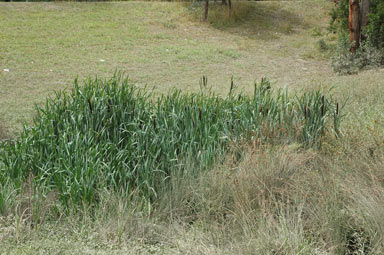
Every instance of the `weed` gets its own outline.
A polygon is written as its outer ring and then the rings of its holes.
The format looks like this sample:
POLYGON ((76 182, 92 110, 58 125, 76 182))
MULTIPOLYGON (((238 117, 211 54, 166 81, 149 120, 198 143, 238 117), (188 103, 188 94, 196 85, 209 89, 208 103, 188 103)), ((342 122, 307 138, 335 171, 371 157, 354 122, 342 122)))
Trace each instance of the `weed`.
POLYGON ((312 35, 311 33, 312 37, 317 37, 322 36, 323 33, 322 32, 320 28, 318 27, 316 27, 312 29, 312 35))
POLYGON ((317 43, 317 48, 318 46, 319 50, 325 52, 323 51, 327 51, 329 50, 329 46, 328 45, 325 41, 324 39, 320 39, 317 43))

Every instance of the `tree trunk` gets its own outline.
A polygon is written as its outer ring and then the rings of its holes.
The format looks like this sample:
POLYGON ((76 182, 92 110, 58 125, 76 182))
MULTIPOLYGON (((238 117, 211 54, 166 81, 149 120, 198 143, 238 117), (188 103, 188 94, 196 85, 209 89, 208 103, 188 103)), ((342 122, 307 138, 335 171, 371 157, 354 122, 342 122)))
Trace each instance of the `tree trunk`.
POLYGON ((368 17, 370 10, 370 0, 361 0, 361 6, 360 10, 361 16, 361 26, 362 28, 367 26, 368 22, 368 17))
POLYGON ((231 0, 228 0, 229 15, 230 19, 232 15, 232 5, 231 0))
POLYGON ((352 45, 350 51, 354 54, 356 51, 360 44, 360 31, 359 10, 359 0, 349 0, 349 23, 350 37, 350 41, 352 45))
POLYGON ((209 4, 209 0, 206 0, 205 7, 204 17, 204 21, 207 21, 208 17, 208 12, 209 4))

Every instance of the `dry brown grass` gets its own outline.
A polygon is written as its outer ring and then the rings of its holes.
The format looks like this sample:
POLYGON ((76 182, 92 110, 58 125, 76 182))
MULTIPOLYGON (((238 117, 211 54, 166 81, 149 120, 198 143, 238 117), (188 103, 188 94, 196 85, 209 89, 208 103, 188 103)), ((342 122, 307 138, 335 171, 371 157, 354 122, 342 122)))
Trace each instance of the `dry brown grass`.
POLYGON ((228 239, 218 245, 224 250, 231 249, 239 254, 310 254, 367 254, 367 249, 374 254, 381 254, 384 248, 382 244, 383 236, 382 222, 384 185, 381 170, 384 166, 383 157, 374 162, 368 157, 351 158, 347 157, 337 158, 326 156, 319 152, 303 150, 296 146, 292 145, 277 149, 268 147, 246 152, 239 164, 224 163, 223 167, 202 175, 197 184, 182 185, 182 190, 177 190, 175 196, 167 197, 166 202, 177 204, 174 219, 205 228, 219 235, 218 239, 224 238, 225 234, 228 239))
POLYGON ((186 175, 173 179, 173 188, 165 194, 161 194, 159 204, 141 204, 140 199, 129 200, 121 198, 116 194, 105 192, 102 196, 101 206, 95 216, 85 209, 83 215, 72 215, 43 223, 32 226, 26 221, 21 221, 11 216, 2 219, 2 247, 15 254, 23 250, 32 252, 38 247, 46 254, 50 254, 54 242, 62 252, 85 254, 97 250, 104 254, 147 254, 152 252, 158 254, 333 254, 383 254, 384 180, 384 156, 377 157, 373 160, 369 154, 354 156, 347 154, 332 156, 320 151, 305 150, 299 145, 292 144, 279 147, 263 146, 255 147, 246 145, 242 146, 241 157, 230 157, 210 171, 201 174, 196 178, 186 175))

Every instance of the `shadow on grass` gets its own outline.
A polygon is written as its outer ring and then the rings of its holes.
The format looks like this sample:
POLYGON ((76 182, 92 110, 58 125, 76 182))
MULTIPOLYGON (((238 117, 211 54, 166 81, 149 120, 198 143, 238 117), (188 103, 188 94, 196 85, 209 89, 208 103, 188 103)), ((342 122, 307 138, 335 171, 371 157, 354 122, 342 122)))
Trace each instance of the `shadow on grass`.
MULTIPOLYGON (((303 18, 298 16, 299 10, 293 12, 289 10, 289 3, 269 2, 243 2, 235 1, 233 4, 233 10, 230 18, 228 7, 218 2, 213 2, 210 4, 209 15, 208 19, 211 26, 217 29, 242 36, 252 37, 256 37, 259 39, 270 40, 277 39, 280 34, 289 34, 296 33, 298 30, 309 27, 309 24, 305 22, 303 18)), ((198 8, 202 9, 204 5, 200 4, 198 8)))

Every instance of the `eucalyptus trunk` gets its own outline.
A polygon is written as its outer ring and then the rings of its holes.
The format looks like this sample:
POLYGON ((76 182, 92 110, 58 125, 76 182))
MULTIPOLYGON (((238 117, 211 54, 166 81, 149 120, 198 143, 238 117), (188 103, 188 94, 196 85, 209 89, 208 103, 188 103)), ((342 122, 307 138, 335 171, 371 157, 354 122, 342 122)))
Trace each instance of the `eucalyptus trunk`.
POLYGON ((361 32, 360 19, 360 11, 359 0, 349 0, 349 22, 350 38, 351 46, 352 44, 350 51, 354 54, 359 46, 360 44, 360 36, 361 32))

